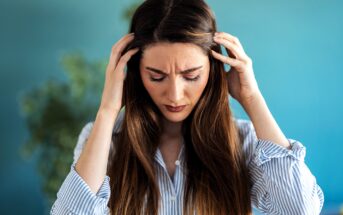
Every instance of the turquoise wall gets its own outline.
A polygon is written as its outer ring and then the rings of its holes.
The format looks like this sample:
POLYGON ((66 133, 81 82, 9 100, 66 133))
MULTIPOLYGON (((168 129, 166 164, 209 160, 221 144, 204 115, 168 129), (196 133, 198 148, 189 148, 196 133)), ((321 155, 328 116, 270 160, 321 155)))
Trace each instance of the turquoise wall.
MULTIPOLYGON (((220 31, 226 31, 238 37, 243 45, 247 54, 252 58, 256 78, 272 113, 287 137, 301 141, 307 148, 307 155, 305 160, 325 194, 325 208, 327 212, 343 202, 343 160, 342 151, 343 127, 341 123, 343 119, 342 85, 343 81, 343 12, 343 2, 338 0, 318 1, 303 0, 297 1, 246 1, 212 0, 208 1, 215 13, 220 31)), ((127 31, 127 24, 121 18, 121 10, 133 1, 115 1, 101 0, 97 1, 83 0, 66 1, 16 0, 0 2, 0 71, 1 117, 0 128, 2 139, 0 153, 0 189, 2 193, 0 201, 0 211, 15 214, 43 214, 47 212, 40 184, 40 180, 35 171, 35 161, 26 162, 19 157, 18 150, 28 136, 24 122, 19 113, 18 99, 20 94, 43 83, 50 77, 66 80, 59 63, 62 55, 77 50, 82 51, 90 59, 108 58, 111 46, 127 31)), ((238 117, 247 118, 237 102, 233 102, 234 110, 238 117)))

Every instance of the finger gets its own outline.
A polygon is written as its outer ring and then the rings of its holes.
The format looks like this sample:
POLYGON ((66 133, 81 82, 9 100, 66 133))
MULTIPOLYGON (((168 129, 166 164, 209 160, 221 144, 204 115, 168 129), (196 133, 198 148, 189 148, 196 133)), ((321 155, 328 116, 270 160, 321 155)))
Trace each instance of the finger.
POLYGON ((229 57, 244 60, 245 58, 245 53, 236 45, 230 41, 223 38, 216 37, 214 38, 215 42, 216 42, 223 45, 226 49, 227 53, 228 53, 229 57), (234 56, 230 55, 231 52, 234 56))
POLYGON ((116 44, 112 46, 110 59, 111 67, 114 68, 115 68, 115 66, 118 62, 121 55, 124 49, 125 49, 129 42, 130 42, 134 39, 134 35, 132 34, 127 34, 119 40, 116 44))
POLYGON ((134 39, 134 35, 132 34, 128 34, 123 37, 112 47, 111 54, 113 58, 115 66, 118 63, 119 59, 122 54, 123 50, 125 49, 129 42, 130 42, 134 39))
POLYGON ((242 64, 242 62, 237 59, 232 58, 227 56, 225 56, 213 50, 211 50, 211 52, 214 57, 215 58, 223 62, 224 63, 229 64, 231 66, 236 67, 240 67, 242 64))
POLYGON ((115 71, 122 71, 124 72, 125 67, 127 63, 130 59, 139 49, 140 48, 136 48, 132 49, 125 53, 120 59, 116 68, 115 67, 115 71))
POLYGON ((238 38, 228 33, 224 32, 217 32, 214 34, 220 36, 218 37, 222 37, 226 38, 234 43, 244 50, 243 47, 240 42, 238 38))
POLYGON ((134 34, 132 33, 128 34, 127 34, 124 36, 118 41, 113 45, 111 51, 114 52, 114 53, 124 49, 126 44, 128 44, 126 43, 134 38, 134 34))

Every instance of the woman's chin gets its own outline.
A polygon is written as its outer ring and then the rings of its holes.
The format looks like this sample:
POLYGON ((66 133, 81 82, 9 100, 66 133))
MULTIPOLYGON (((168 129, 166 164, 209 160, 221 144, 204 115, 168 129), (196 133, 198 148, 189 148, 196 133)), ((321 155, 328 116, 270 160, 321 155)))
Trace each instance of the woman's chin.
POLYGON ((163 112, 163 114, 166 119, 167 120, 174 123, 181 122, 185 120, 189 114, 185 112, 163 112))

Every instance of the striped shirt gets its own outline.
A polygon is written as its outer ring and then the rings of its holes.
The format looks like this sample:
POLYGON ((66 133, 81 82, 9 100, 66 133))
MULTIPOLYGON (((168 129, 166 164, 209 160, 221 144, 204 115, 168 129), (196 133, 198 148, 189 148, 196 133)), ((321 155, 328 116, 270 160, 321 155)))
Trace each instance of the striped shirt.
MULTIPOLYGON (((300 142, 289 138, 288 140, 292 147, 288 149, 269 141, 258 139, 252 123, 248 120, 239 119, 235 119, 239 132, 243 135, 242 146, 247 159, 246 162, 250 170, 252 183, 251 194, 251 203, 254 208, 263 213, 268 214, 296 215, 319 214, 323 206, 324 200, 324 195, 315 178, 307 166, 304 161, 306 149, 300 142)), ((83 128, 78 138, 77 144, 74 151, 74 160, 71 166, 70 171, 61 186, 57 194, 57 198, 52 207, 50 213, 54 215, 69 214, 111 214, 107 205, 110 197, 110 178, 106 175, 104 180, 100 188, 96 194, 92 192, 86 183, 75 170, 75 166, 84 145, 92 129, 93 122, 89 122, 83 128)), ((161 193, 161 202, 159 210, 159 215, 181 215, 183 207, 183 195, 185 179, 183 172, 184 161, 183 154, 184 145, 183 143, 178 158, 175 162, 176 168, 173 177, 169 176, 167 169, 160 150, 158 148, 155 155, 155 161, 156 175, 161 193)), ((114 127, 114 132, 118 131, 124 115, 122 110, 119 116, 114 127)))

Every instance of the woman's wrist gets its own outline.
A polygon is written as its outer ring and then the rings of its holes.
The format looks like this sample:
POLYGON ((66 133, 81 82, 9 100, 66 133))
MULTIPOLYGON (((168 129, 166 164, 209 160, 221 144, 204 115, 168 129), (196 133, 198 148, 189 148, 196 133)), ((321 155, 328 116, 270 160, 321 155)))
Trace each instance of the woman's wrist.
POLYGON ((110 120, 113 125, 118 115, 120 110, 112 109, 114 108, 103 107, 101 106, 98 111, 96 117, 101 119, 104 120, 110 120))
POLYGON ((278 125, 268 107, 264 98, 260 92, 252 99, 244 103, 243 107, 251 120, 256 132, 257 138, 271 141, 286 148, 290 149, 290 145, 289 142, 278 125))
POLYGON ((248 98, 241 101, 240 103, 242 106, 246 111, 251 109, 251 107, 253 107, 262 102, 264 102, 264 99, 261 92, 260 91, 256 91, 253 95, 248 98))

